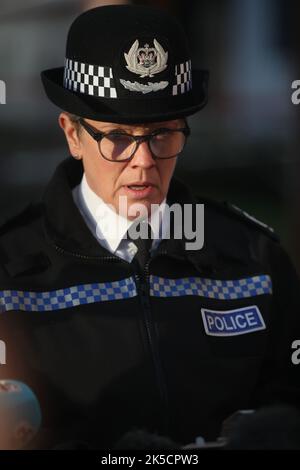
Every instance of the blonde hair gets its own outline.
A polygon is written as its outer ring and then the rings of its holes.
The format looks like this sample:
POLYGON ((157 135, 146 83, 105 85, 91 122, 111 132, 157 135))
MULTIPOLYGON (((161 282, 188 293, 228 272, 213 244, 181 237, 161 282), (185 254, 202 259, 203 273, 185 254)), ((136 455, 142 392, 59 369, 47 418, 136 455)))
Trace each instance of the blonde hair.
POLYGON ((64 111, 67 116, 68 116, 70 120, 74 125, 78 134, 80 133, 81 129, 80 123, 79 120, 82 119, 78 116, 72 113, 70 113, 66 111, 64 111))

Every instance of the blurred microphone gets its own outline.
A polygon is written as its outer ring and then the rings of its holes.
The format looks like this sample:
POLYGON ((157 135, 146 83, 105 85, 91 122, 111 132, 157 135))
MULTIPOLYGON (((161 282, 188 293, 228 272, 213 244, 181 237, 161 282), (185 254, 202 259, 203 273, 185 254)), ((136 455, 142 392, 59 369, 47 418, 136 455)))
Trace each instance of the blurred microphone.
POLYGON ((21 382, 14 380, 0 380, 0 450, 12 450, 24 448, 33 438, 39 430, 41 423, 41 412, 39 403, 34 393, 28 386, 21 382))
POLYGON ((252 450, 256 449, 267 450, 300 450, 300 410, 286 405, 275 405, 262 408, 253 413, 247 414, 240 414, 234 421, 228 430, 227 435, 228 444, 226 449, 235 449, 252 450))

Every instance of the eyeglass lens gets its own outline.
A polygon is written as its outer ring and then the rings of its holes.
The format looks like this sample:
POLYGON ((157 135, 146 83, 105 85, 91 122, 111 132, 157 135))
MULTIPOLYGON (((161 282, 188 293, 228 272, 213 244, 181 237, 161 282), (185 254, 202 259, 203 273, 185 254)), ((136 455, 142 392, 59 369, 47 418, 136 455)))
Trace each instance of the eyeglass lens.
MULTIPOLYGON (((105 158, 118 161, 130 158, 136 149, 137 144, 132 136, 117 134, 111 134, 103 137, 99 143, 99 150, 105 158)), ((152 136, 149 142, 150 148, 154 155, 159 158, 169 158, 178 154, 182 151, 185 141, 185 135, 180 131, 167 132, 167 131, 152 136)))

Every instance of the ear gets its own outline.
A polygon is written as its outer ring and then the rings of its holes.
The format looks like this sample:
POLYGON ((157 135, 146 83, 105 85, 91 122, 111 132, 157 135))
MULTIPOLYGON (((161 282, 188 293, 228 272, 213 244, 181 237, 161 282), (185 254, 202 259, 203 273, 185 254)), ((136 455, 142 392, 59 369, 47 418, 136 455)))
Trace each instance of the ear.
POLYGON ((78 134, 78 130, 75 123, 71 121, 71 120, 68 114, 63 111, 59 116, 58 121, 60 126, 64 132, 69 148, 71 154, 74 158, 78 159, 82 159, 82 147, 80 139, 78 134))

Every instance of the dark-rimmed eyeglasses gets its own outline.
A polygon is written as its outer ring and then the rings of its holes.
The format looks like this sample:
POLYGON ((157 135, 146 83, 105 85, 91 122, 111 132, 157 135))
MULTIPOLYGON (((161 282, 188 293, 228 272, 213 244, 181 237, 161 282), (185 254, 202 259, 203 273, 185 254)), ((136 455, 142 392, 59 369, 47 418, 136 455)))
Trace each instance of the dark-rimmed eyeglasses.
POLYGON ((106 133, 102 132, 88 124, 84 119, 80 118, 79 122, 82 126, 98 144, 99 152, 104 159, 114 162, 126 162, 132 159, 139 146, 143 142, 147 142, 151 153, 154 159, 168 159, 175 158, 183 151, 187 138, 190 134, 190 129, 186 122, 184 127, 176 129, 162 128, 155 129, 151 134, 143 135, 134 135, 128 134, 120 130, 114 130, 106 133))

